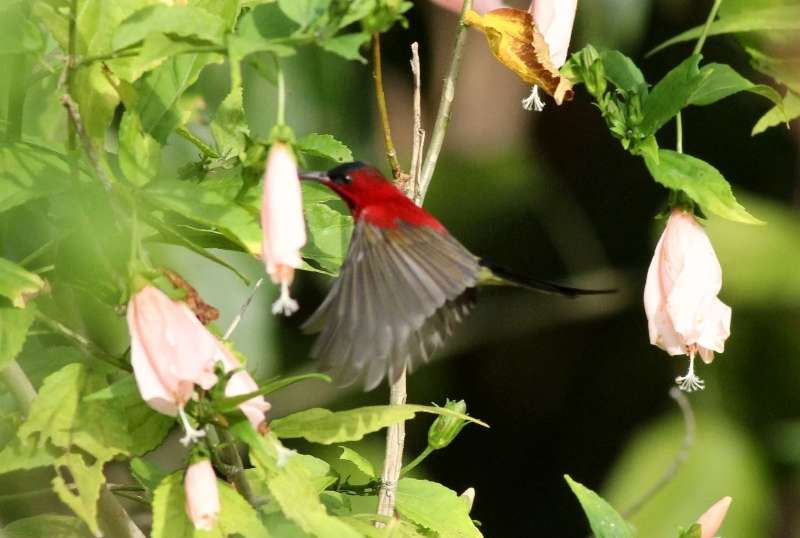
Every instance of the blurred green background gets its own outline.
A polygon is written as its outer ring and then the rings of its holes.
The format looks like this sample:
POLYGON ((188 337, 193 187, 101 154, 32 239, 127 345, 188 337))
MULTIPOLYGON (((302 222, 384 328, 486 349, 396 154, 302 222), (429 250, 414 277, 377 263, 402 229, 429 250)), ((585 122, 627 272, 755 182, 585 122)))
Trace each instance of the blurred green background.
MULTIPOLYGON (((620 293, 610 297, 564 300, 509 290, 482 291, 477 308, 435 360, 409 378, 409 402, 444 402, 445 397, 466 399, 470 413, 492 425, 490 431, 469 426, 450 447, 430 457, 417 471, 460 492, 471 486, 478 490, 473 512, 486 536, 586 536, 588 526, 562 475, 566 473, 604 495, 623 511, 661 475, 684 441, 683 422, 667 391, 687 364, 649 345, 641 297, 647 267, 662 224, 653 216, 665 206, 666 191, 651 181, 642 161, 627 154, 611 136, 582 88, 573 102, 538 113, 524 112, 519 103, 529 90, 492 58, 481 35, 472 32, 457 89, 452 123, 426 205, 462 242, 479 255, 516 271, 584 286, 616 286, 620 293)), ((760 228, 710 218, 706 226, 724 269, 722 300, 733 307, 732 333, 725 353, 699 371, 707 389, 689 396, 697 418, 696 440, 677 477, 632 520, 644 538, 669 537, 726 494, 734 499, 722 536, 751 538, 800 536, 800 169, 798 123, 751 138, 751 126, 770 107, 767 101, 741 93, 714 106, 692 109, 684 114, 685 150, 712 163, 730 180, 741 203, 768 225, 760 228)), ((362 159, 387 169, 376 117, 371 68, 310 48, 287 60, 288 122, 297 133, 332 132, 362 159)), ((711 2, 691 0, 585 0, 580 2, 572 50, 587 44, 620 49, 636 60, 651 83, 689 54, 690 45, 676 46, 645 60, 643 53, 667 38, 704 21, 711 2)), ((396 143, 405 166, 410 158, 411 114, 410 42, 419 41, 423 72, 425 119, 430 130, 457 17, 422 1, 409 12, 409 29, 397 27, 383 39, 386 84, 396 143)), ((298 327, 320 302, 330 279, 304 272, 295 283, 302 310, 289 320, 268 313, 277 289, 263 285, 233 338, 258 380, 314 368, 307 357, 311 341, 298 327)), ((221 327, 232 320, 250 291, 234 275, 177 247, 153 246, 154 261, 177 269, 221 314, 221 327)), ((339 409, 388 400, 385 387, 369 393, 308 382, 275 394, 272 417, 315 405, 339 409)), ((274 121, 275 89, 252 66, 244 68, 246 112, 253 134, 266 136, 274 121)), ((62 112, 53 100, 55 76, 40 82, 26 101, 26 115, 51 142, 63 143, 63 124, 49 120, 62 112)), ((191 94, 205 104, 197 118, 197 134, 228 92, 228 68, 221 65, 207 67, 191 94)), ((751 69, 739 43, 731 37, 711 38, 703 51, 707 60, 730 63, 751 80, 769 82, 751 69)), ((194 147, 172 135, 161 174, 172 174, 196 157, 194 147)), ((2 219, 3 250, 12 251, 25 231, 14 224, 24 217, 22 208, 2 219)), ((407 460, 425 448, 428 418, 408 424, 407 460)), ((253 279, 262 275, 263 267, 247 255, 218 252, 253 279)), ((373 435, 360 445, 377 465, 382 457, 383 436, 373 435)), ((116 323, 111 331, 94 330, 112 348, 126 338, 116 323)), ((154 456, 162 462, 180 461, 175 441, 154 456)), ((4 506, 3 513, 41 510, 41 504, 4 506)), ((668 127, 658 138, 662 147, 670 147, 675 134, 668 127)), ((336 450, 288 444, 334 458, 336 450)), ((14 474, 0 481, 0 494, 14 489, 14 474)), ((113 314, 83 301, 102 320, 113 314)), ((80 245, 76 245, 75 268, 80 268, 80 245)))

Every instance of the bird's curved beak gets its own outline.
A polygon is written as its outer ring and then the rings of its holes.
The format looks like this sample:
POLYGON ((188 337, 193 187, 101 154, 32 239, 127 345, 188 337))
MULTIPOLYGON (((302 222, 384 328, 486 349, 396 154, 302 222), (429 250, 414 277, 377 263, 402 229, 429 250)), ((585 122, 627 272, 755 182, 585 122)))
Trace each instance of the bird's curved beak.
POLYGON ((327 172, 323 171, 307 171, 299 174, 299 178, 302 180, 325 182, 329 180, 327 172))

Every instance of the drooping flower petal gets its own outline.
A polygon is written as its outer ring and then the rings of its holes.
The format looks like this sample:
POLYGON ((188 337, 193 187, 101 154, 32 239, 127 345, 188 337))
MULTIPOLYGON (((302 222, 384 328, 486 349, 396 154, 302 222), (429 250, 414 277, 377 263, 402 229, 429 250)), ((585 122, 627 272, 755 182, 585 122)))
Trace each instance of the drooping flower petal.
POLYGON ((219 515, 220 505, 217 479, 210 461, 207 458, 193 463, 187 468, 184 480, 184 486, 186 502, 186 513, 196 529, 209 531, 213 529, 219 515))
POLYGON ((714 250, 705 232, 693 215, 682 210, 674 210, 657 245, 648 272, 644 293, 644 306, 648 321, 650 342, 673 355, 687 354, 690 358, 690 375, 679 378, 681 386, 702 388, 702 381, 693 374, 693 360, 697 353, 707 364, 713 360, 713 352, 724 352, 724 344, 730 333, 731 309, 717 298, 722 286, 722 271, 714 250))
POLYGON ((261 219, 263 237, 262 246, 262 255, 266 268, 274 283, 281 284, 281 296, 273 306, 273 313, 291 314, 298 309, 297 303, 289 296, 289 287, 293 279, 294 269, 302 265, 300 250, 306 243, 306 234, 301 191, 296 161, 289 147, 279 142, 272 145, 269 152, 264 174, 261 219))
POLYGON ((220 357, 216 340, 198 320, 194 314, 184 303, 170 299, 163 291, 148 285, 133 296, 128 306, 127 318, 131 339, 131 361, 137 383, 143 399, 155 410, 167 415, 176 416, 179 410, 191 397, 196 384, 207 390, 216 383, 217 377, 214 373, 214 364, 220 357))
POLYGON ((713 505, 702 515, 698 518, 697 523, 701 525, 701 538, 714 538, 722 524, 732 501, 732 497, 726 496, 719 500, 713 505))
POLYGON ((473 26, 485 34, 491 51, 496 58, 529 85, 539 87, 552 96, 559 105, 573 97, 572 83, 566 78, 561 76, 556 65, 553 63, 548 45, 544 37, 535 26, 532 15, 526 11, 512 8, 501 8, 481 15, 470 9, 465 16, 465 22, 473 26))
POLYGON ((533 0, 529 9, 536 27, 543 36, 548 46, 551 60, 554 66, 559 68, 565 64, 571 38, 577 5, 577 0, 533 0))
MULTIPOLYGON (((483 13, 497 9, 507 7, 501 0, 473 0, 472 9, 479 13, 483 13)), ((463 7, 464 0, 432 0, 432 2, 454 13, 460 13, 463 7)))
MULTIPOLYGON (((250 374, 243 368, 241 363, 230 351, 220 344, 223 356, 223 363, 226 372, 241 368, 242 369, 230 377, 225 388, 225 397, 233 397, 243 395, 256 391, 259 387, 250 374)), ((266 420, 266 412, 270 409, 270 405, 263 396, 257 396, 240 404, 239 408, 245 415, 257 431, 263 425, 266 420)))

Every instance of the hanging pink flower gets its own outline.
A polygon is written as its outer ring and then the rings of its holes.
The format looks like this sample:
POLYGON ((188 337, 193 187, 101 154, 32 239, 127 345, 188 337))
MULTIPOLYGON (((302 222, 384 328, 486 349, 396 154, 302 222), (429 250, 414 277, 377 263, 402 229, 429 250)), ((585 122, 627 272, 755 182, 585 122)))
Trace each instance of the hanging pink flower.
MULTIPOLYGON (((497 9, 507 7, 505 3, 499 0, 474 0, 472 7, 472 9, 479 13, 483 13, 497 9)), ((433 3, 450 11, 456 13, 460 13, 463 6, 463 0, 432 0, 433 3)))
POLYGON ((161 413, 171 416, 180 416, 186 431, 185 444, 204 434, 192 428, 182 409, 193 395, 196 385, 209 390, 217 381, 213 366, 221 357, 217 340, 199 321, 186 304, 171 299, 163 292, 154 286, 146 286, 133 296, 128 305, 127 318, 131 341, 131 361, 139 391, 149 406, 161 413))
POLYGON ((648 322, 650 342, 673 355, 689 355, 690 361, 688 374, 676 379, 683 390, 691 391, 704 388, 704 382, 694 374, 694 358, 698 353, 705 363, 712 362, 714 352, 724 352, 724 342, 730 334, 731 309, 717 298, 722 284, 722 271, 714 250, 704 230, 690 213, 676 208, 671 214, 656 248, 648 273, 644 293, 644 304, 648 322))
MULTIPOLYGON (((223 360, 224 367, 226 372, 241 368, 242 369, 230 377, 225 388, 225 397, 234 397, 250 393, 258 390, 258 386, 250 374, 243 368, 241 363, 230 351, 220 344, 223 360)), ((266 412, 270 409, 270 405, 263 396, 256 396, 240 404, 239 408, 245 415, 257 431, 262 427, 266 420, 266 412)))
POLYGON ((187 468, 184 480, 184 486, 186 502, 186 513, 196 529, 208 531, 213 529, 217 520, 220 509, 220 503, 217 479, 210 461, 206 458, 193 463, 187 468))
POLYGON ((261 212, 261 222, 263 235, 262 256, 273 282, 281 285, 281 297, 273 304, 272 313, 282 313, 288 316, 295 312, 298 308, 297 302, 290 297, 289 290, 296 269, 302 265, 300 250, 306 243, 306 232, 303 214, 302 197, 296 161, 288 145, 278 142, 271 147, 268 155, 263 184, 263 196, 261 212))
MULTIPOLYGON (((536 29, 543 36, 549 50, 549 56, 553 65, 557 70, 565 64, 569 48, 577 6, 577 0, 533 0, 528 10, 532 16, 536 29)), ((523 100, 523 107, 528 110, 534 109, 540 112, 545 106, 538 93, 538 86, 534 86, 529 97, 523 100)))
POLYGON ((732 501, 732 497, 726 496, 718 501, 713 505, 702 515, 698 518, 697 523, 701 525, 701 538, 715 538, 716 534, 723 522, 729 507, 732 501))

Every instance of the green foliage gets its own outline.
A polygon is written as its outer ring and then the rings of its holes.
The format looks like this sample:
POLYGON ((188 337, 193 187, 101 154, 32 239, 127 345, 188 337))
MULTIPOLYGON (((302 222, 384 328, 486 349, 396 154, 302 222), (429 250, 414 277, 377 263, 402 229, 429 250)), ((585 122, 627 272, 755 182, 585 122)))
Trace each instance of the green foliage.
POLYGON ((43 537, 52 538, 89 538, 93 536, 79 519, 67 516, 51 514, 45 514, 16 520, 4 526, 2 535, 6 538, 39 538, 43 537))
POLYGON ((398 483, 396 494, 396 508, 401 516, 434 533, 434 536, 447 537, 481 537, 482 535, 469 516, 469 511, 466 505, 455 492, 435 482, 408 478, 403 478, 398 483))
POLYGON ((699 524, 692 524, 688 529, 679 531, 678 538, 701 538, 701 534, 702 528, 699 524))
POLYGON ((601 497, 593 491, 572 479, 569 475, 565 475, 565 479, 580 503, 589 521, 593 534, 598 538, 630 538, 634 535, 631 527, 618 512, 601 497))
POLYGON ((0 370, 6 367, 19 354, 26 339, 28 331, 34 319, 34 312, 33 308, 21 309, 0 307, 0 370))
POLYGON ((746 91, 760 95, 770 100, 778 107, 782 107, 782 98, 776 90, 769 86, 761 84, 754 84, 739 74, 730 65, 711 63, 706 65, 701 69, 701 74, 708 72, 700 85, 690 97, 689 104, 701 106, 709 105, 736 93, 746 91))
POLYGON ((709 71, 701 72, 698 65, 702 57, 698 54, 694 54, 666 74, 663 79, 655 85, 644 103, 643 112, 643 117, 640 127, 646 136, 652 135, 659 131, 666 123, 677 115, 689 102, 693 94, 700 88, 704 81, 712 73, 709 71))
POLYGON ((312 133, 301 138, 295 143, 295 147, 300 153, 315 157, 321 157, 339 163, 352 161, 353 157, 352 153, 348 147, 330 135, 322 134, 312 133))
POLYGON ((379 430, 393 424, 412 419, 417 412, 432 413, 456 418, 488 427, 485 423, 467 415, 439 407, 406 404, 396 405, 371 406, 336 412, 319 408, 308 409, 273 421, 270 427, 276 436, 282 438, 295 438, 302 437, 311 442, 330 444, 360 440, 365 435, 379 430))
POLYGON ((220 507, 219 517, 212 530, 208 531, 196 530, 186 514, 186 501, 183 483, 183 472, 176 472, 164 478, 155 491, 153 498, 153 538, 177 538, 208 537, 223 538, 234 535, 240 535, 246 537, 266 537, 270 536, 260 521, 256 512, 239 494, 223 481, 218 480, 220 507))
POLYGON ((704 209, 726 219, 749 224, 763 224, 763 222, 750 215, 736 200, 727 181, 713 166, 697 158, 685 154, 663 149, 659 151, 658 160, 646 159, 648 169, 655 180, 668 188, 683 191, 704 209))
POLYGON ((360 454, 356 452, 356 451, 344 446, 340 446, 342 452, 339 457, 340 459, 351 463, 360 471, 368 477, 374 479, 378 476, 374 468, 370 462, 360 454))

